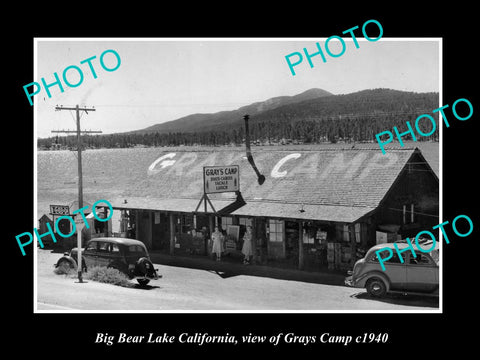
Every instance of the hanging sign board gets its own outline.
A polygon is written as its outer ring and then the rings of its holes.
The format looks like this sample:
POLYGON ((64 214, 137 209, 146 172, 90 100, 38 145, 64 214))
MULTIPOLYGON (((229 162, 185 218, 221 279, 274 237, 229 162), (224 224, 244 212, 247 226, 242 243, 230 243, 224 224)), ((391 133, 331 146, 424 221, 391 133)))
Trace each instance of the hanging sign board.
POLYGON ((239 165, 230 165, 228 166, 209 166, 203 167, 204 181, 204 194, 214 193, 231 192, 239 191, 239 165))
POLYGON ((50 205, 50 214, 53 215, 70 215, 70 210, 68 205, 64 206, 65 205, 50 205))

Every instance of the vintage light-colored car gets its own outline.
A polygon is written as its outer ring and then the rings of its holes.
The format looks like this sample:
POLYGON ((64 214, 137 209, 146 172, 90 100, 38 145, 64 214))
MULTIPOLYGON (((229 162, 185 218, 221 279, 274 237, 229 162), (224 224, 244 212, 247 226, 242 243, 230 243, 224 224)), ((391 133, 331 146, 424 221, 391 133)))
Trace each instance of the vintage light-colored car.
MULTIPOLYGON (((103 266, 116 269, 127 275, 131 279, 136 279, 140 285, 146 285, 152 279, 157 279, 162 276, 159 276, 151 261, 147 250, 145 246, 141 241, 126 238, 106 237, 104 238, 97 238, 90 240, 82 251, 82 267, 85 271, 94 266, 103 266)), ((77 248, 73 248, 69 253, 65 253, 63 257, 58 260, 54 267, 65 266, 76 269, 77 263, 78 252, 77 248)))
MULTIPOLYGON (((439 254, 438 243, 436 243, 434 249, 429 252, 421 252, 415 244, 413 246, 416 256, 415 258, 408 248, 408 244, 401 240, 395 243, 400 251, 404 249, 407 250, 401 253, 404 262, 402 263, 397 252, 394 247, 394 243, 379 244, 374 246, 368 250, 364 258, 357 261, 354 266, 353 271, 349 272, 350 276, 345 279, 345 285, 360 288, 365 288, 370 295, 376 297, 382 297, 388 292, 418 293, 435 295, 439 295, 439 254), (376 253, 380 248, 390 248, 393 253, 392 257, 388 260, 384 262, 385 271, 383 271, 381 265, 378 260, 376 253)), ((421 248, 425 251, 433 246, 432 240, 420 243, 421 248)), ((388 254, 386 250, 383 256, 386 258, 388 254)))

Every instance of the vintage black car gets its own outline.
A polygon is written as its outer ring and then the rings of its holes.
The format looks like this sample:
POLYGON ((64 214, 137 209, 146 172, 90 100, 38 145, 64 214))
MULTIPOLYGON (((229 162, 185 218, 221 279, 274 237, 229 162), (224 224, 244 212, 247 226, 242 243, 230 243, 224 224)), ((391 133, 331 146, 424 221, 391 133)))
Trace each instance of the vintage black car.
MULTIPOLYGON (((125 238, 107 237, 91 239, 82 251, 82 269, 87 272, 90 267, 97 266, 103 266, 116 269, 127 275, 131 279, 136 279, 140 285, 146 285, 152 279, 157 279, 162 276, 159 276, 151 261, 147 250, 144 244, 137 240, 125 238)), ((66 267, 77 269, 77 248, 73 248, 70 252, 64 253, 64 256, 58 260, 54 267, 66 267)))

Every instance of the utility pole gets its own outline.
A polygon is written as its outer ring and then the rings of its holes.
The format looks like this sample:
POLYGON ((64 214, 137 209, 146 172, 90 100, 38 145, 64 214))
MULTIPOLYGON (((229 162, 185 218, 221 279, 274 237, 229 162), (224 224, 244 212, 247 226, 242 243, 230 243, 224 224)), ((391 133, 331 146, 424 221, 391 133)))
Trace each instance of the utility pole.
MULTIPOLYGON (((80 111, 85 111, 88 115, 88 111, 95 111, 95 108, 80 108, 78 104, 73 108, 71 107, 56 106, 55 109, 56 111, 65 110, 76 110, 76 130, 52 130, 52 133, 77 133, 77 146, 78 174, 78 197, 79 209, 83 208, 83 186, 82 163, 82 148, 81 135, 88 133, 102 133, 102 131, 82 131, 80 127, 80 111)), ((78 254, 77 265, 78 279, 81 284, 83 282, 82 275, 82 260, 81 253, 82 247, 81 234, 81 230, 80 226, 77 226, 77 246, 78 254)), ((92 211, 96 211, 93 208, 92 211)))

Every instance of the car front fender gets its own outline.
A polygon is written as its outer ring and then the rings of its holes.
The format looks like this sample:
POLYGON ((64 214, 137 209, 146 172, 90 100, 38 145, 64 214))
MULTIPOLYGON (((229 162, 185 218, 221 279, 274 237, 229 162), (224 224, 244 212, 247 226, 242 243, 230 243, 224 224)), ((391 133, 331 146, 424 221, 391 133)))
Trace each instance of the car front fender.
POLYGON ((386 285, 386 290, 389 291, 390 289, 390 281, 388 277, 386 275, 379 271, 371 271, 361 276, 361 277, 355 280, 356 286, 357 287, 362 287, 362 288, 366 287, 366 284, 369 279, 374 278, 379 278, 383 280, 386 285))

